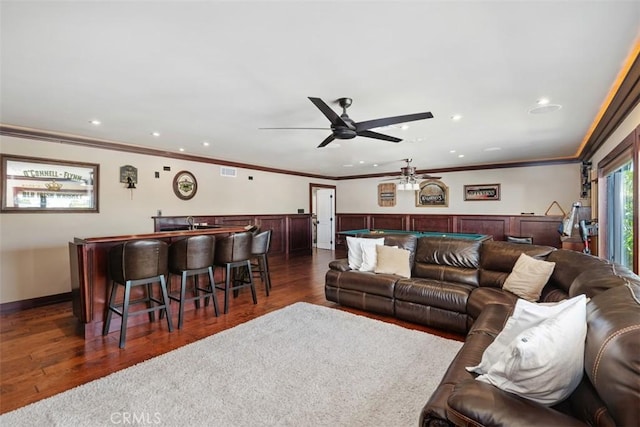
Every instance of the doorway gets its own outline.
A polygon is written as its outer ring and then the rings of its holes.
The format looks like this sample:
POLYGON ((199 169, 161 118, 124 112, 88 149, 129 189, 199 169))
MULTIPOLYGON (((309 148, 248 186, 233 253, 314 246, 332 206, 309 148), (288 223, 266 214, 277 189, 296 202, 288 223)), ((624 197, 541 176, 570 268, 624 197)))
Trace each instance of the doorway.
POLYGON ((310 198, 312 218, 312 226, 313 246, 318 249, 335 250, 335 231, 336 191, 335 186, 310 183, 310 198))

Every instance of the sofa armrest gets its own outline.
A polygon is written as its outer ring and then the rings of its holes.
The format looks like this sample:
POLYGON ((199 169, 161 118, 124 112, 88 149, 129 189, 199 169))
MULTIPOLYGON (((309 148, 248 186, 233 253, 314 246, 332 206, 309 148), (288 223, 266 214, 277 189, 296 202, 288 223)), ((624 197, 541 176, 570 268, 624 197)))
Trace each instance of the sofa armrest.
POLYGON ((342 259, 338 259, 334 260, 329 263, 329 267, 331 270, 342 271, 350 271, 351 269, 349 266, 347 257, 342 259))
POLYGON ((586 424, 553 409, 510 393, 503 391, 496 387, 476 380, 466 380, 456 385, 447 402, 447 418, 456 425, 475 426, 503 426, 534 425, 557 426, 585 426, 586 424))

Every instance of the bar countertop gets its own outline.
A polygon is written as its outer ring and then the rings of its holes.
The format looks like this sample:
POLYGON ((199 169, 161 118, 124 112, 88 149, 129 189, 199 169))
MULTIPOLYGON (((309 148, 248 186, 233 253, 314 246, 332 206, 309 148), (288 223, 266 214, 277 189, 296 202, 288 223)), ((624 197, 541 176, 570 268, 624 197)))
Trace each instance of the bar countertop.
POLYGON ((99 243, 144 239, 157 239, 197 235, 209 235, 234 233, 246 231, 245 227, 241 226, 218 226, 214 227, 205 227, 192 230, 179 230, 126 235, 112 236, 102 237, 74 238, 74 243, 80 245, 84 244, 99 243))

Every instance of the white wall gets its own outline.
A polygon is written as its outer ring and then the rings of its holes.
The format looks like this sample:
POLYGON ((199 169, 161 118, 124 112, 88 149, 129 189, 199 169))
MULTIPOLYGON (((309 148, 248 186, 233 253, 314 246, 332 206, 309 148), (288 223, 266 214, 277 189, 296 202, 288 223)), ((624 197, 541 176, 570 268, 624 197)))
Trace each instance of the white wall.
MULTIPOLYGON (((518 214, 531 211, 541 216, 555 199, 566 211, 579 198, 580 182, 580 169, 578 164, 499 169, 441 174, 443 182, 449 186, 449 206, 445 208, 415 207, 414 192, 399 192, 396 207, 378 207, 377 201, 378 178, 334 181, 239 169, 237 178, 222 178, 216 165, 18 138, 0 136, 0 153, 74 161, 98 163, 100 167, 100 214, 64 214, 14 213, 0 214, 0 303, 4 303, 69 292, 70 279, 67 243, 75 237, 93 237, 151 232, 153 228, 152 218, 160 208, 163 215, 277 214, 296 213, 299 208, 309 209, 309 182, 336 186, 337 213, 393 213, 518 214), (179 170, 190 170, 198 179, 198 192, 192 200, 182 201, 173 194, 172 179, 179 170), (501 201, 463 201, 463 185, 501 183, 501 201), (119 168, 127 163, 138 168, 138 184, 132 195, 119 180, 119 168), (171 166, 171 172, 163 171, 163 166, 171 166), (160 178, 153 178, 156 171, 160 171, 160 178)), ((414 163, 419 167, 419 158, 414 163)))
POLYGON ((0 213, 0 303, 9 302, 70 292, 70 275, 67 243, 75 237, 95 237, 153 232, 153 217, 160 208, 163 215, 277 214, 296 213, 300 207, 309 213, 309 183, 331 184, 335 181, 314 179, 289 175, 239 169, 237 178, 221 177, 217 165, 91 148, 19 138, 0 136, 0 153, 100 164, 99 191, 99 213, 0 213), (178 199, 172 191, 173 176, 180 170, 188 170, 194 174, 198 183, 198 189, 194 198, 188 201, 178 199), (138 184, 132 195, 119 180, 119 167, 128 164, 138 167, 138 184), (163 171, 163 166, 171 166, 171 172, 163 171), (160 171, 160 178, 154 178, 154 171, 160 171))
MULTIPOLYGON (((382 181, 374 178, 345 181, 339 181, 337 195, 337 212, 342 213, 382 213, 449 214, 486 214, 517 215, 523 212, 543 215, 553 201, 557 201, 565 212, 569 212, 572 204, 577 201, 588 204, 586 200, 580 200, 580 164, 576 163, 559 165, 496 169, 437 174, 449 188, 449 207, 415 207, 415 191, 398 191, 396 207, 379 207, 377 201, 377 185, 382 181), (464 201, 463 192, 463 185, 490 184, 501 184, 501 197, 499 201, 464 201)), ((549 214, 557 214, 561 213, 555 206, 549 214)), ((419 159, 415 159, 414 163, 419 166, 419 159)))

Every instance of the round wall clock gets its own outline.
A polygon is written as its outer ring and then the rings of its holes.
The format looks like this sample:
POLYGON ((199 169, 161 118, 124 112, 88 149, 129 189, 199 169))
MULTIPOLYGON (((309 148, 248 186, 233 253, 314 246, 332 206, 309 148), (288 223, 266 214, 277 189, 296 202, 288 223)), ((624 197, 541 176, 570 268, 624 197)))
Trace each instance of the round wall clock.
POLYGON ((196 179, 193 174, 187 171, 179 171, 175 176, 173 182, 173 190, 177 197, 184 200, 188 200, 194 197, 196 193, 197 189, 197 183, 196 179))

